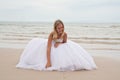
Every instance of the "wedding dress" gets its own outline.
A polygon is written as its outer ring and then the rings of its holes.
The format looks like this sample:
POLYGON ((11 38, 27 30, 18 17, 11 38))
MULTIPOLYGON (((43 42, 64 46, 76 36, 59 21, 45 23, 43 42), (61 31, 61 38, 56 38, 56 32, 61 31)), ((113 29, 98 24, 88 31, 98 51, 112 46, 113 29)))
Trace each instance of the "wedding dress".
MULTIPOLYGON (((31 69, 44 71, 48 70, 51 71, 55 70, 62 71, 68 71, 81 70, 85 69, 83 70, 92 70, 97 68, 97 67, 91 55, 86 51, 78 44, 70 40, 69 40, 65 43, 61 44, 56 48, 55 49, 54 45, 56 41, 53 40, 52 42, 51 51, 51 65, 53 66, 46 68, 45 68, 47 61, 47 56, 46 52, 47 46, 47 39, 35 38, 33 38, 27 45, 24 50, 22 54, 21 55, 19 62, 16 66, 18 68, 31 69)), ((61 42, 61 40, 57 40, 57 42, 61 42)))

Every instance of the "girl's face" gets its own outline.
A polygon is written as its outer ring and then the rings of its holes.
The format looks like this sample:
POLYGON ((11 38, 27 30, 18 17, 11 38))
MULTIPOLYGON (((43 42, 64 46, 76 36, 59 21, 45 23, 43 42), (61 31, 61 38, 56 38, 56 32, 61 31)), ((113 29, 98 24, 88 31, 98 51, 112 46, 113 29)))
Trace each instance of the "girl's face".
POLYGON ((58 34, 62 34, 64 29, 63 25, 61 23, 57 25, 56 30, 58 34))

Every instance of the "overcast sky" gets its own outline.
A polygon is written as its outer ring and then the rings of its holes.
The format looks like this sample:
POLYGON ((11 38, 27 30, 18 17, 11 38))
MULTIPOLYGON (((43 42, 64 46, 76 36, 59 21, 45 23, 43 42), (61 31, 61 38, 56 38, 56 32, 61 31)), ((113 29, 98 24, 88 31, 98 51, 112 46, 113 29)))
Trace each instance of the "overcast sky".
POLYGON ((72 22, 89 23, 120 23, 120 0, 0 0, 0 21, 38 21, 36 22, 43 21, 52 22, 57 19, 60 19, 67 22, 72 22))

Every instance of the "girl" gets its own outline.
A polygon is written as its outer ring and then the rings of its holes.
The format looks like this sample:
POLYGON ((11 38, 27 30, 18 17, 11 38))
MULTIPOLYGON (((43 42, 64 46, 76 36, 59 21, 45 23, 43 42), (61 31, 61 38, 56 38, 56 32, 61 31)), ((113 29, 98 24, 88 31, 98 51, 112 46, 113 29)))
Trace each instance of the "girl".
POLYGON ((16 67, 28 69, 41 70, 48 70, 52 71, 53 70, 64 71, 68 71, 81 70, 83 69, 88 70, 92 70, 97 68, 95 63, 91 55, 84 50, 80 45, 72 41, 68 40, 67 39, 67 34, 68 33, 64 32, 64 25, 62 21, 60 20, 56 20, 54 24, 54 29, 50 34, 48 39, 43 39, 35 38, 30 41, 24 50, 20 58, 20 60, 16 67))

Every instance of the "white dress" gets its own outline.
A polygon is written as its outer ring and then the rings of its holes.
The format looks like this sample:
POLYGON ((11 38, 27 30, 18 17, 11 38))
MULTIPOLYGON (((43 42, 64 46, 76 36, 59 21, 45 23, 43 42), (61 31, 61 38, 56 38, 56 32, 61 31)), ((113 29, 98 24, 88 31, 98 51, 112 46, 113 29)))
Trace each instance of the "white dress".
POLYGON ((53 66, 46 68, 45 68, 47 61, 47 56, 46 52, 47 46, 47 39, 33 38, 27 45, 24 50, 20 58, 20 60, 18 64, 15 66, 19 68, 30 69, 45 71, 47 70, 51 71, 55 70, 62 71, 68 71, 81 70, 83 69, 88 70, 92 70, 97 68, 97 67, 91 55, 84 50, 80 45, 72 41, 68 40, 67 43, 61 44, 56 48, 54 46, 55 41, 52 41, 51 54, 51 65, 53 66))

